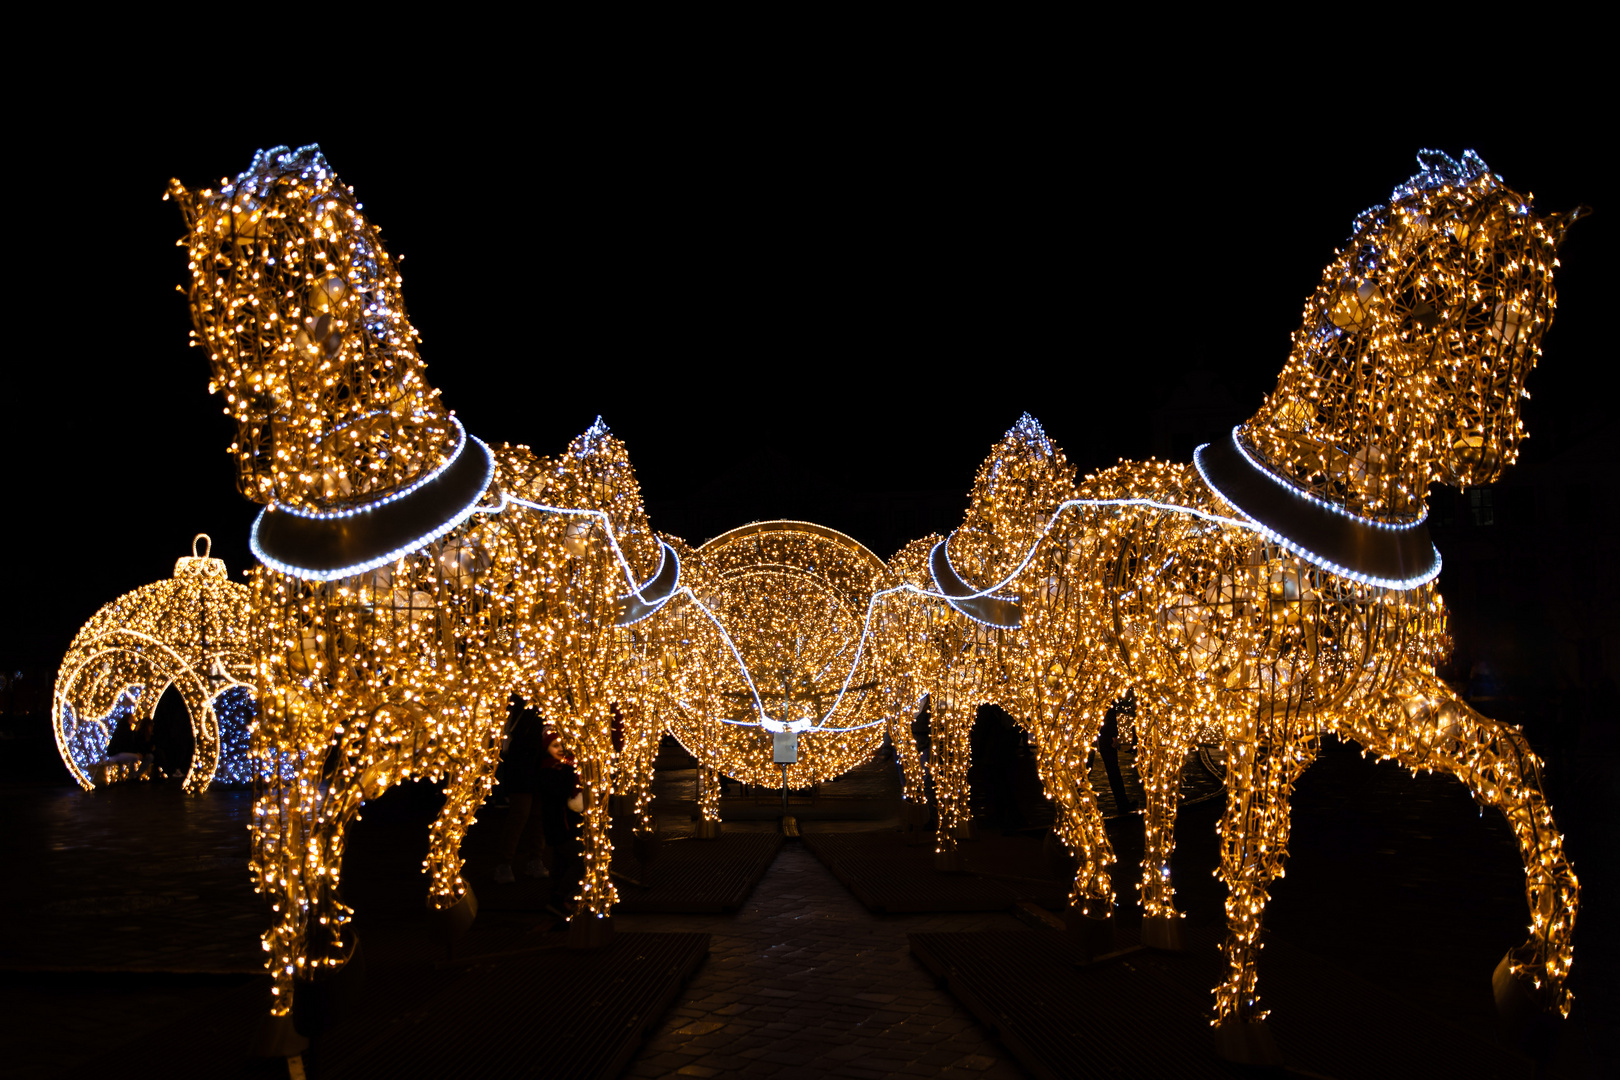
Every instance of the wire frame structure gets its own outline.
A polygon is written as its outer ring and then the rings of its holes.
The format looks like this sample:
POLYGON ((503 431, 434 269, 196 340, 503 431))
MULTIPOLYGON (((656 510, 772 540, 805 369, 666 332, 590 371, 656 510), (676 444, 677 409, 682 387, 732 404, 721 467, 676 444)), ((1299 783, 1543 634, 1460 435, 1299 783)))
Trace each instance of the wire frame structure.
POLYGON ((272 1018, 288 1018, 296 983, 332 978, 353 954, 352 910, 340 898, 345 830, 365 802, 402 781, 443 783, 446 803, 430 828, 428 904, 454 920, 471 920, 477 904, 461 875, 460 843, 492 786, 509 695, 518 691, 549 718, 577 759, 586 798, 586 872, 580 899, 585 925, 601 923, 613 904, 606 819, 614 681, 623 667, 621 628, 658 610, 679 570, 670 550, 648 531, 625 448, 599 422, 552 460, 521 446, 489 447, 466 432, 427 383, 396 271, 373 226, 316 147, 262 151, 241 175, 195 192, 170 184, 187 222, 193 342, 208 354, 214 390, 238 424, 234 454, 244 495, 265 504, 249 540, 262 565, 252 579, 251 621, 261 712, 251 751, 262 782, 254 810, 252 873, 277 915, 262 939, 272 980, 272 1018))
POLYGON ((884 562, 845 533, 797 520, 752 523, 714 537, 696 550, 703 579, 696 596, 711 627, 694 624, 677 709, 670 714, 670 731, 708 768, 745 783, 767 787, 805 787, 839 775, 869 759, 881 747, 888 725, 870 651, 863 649, 873 597, 893 583, 884 562), (796 761, 784 768, 773 761, 773 738, 777 735, 796 742, 796 761))
MULTIPOLYGON (((1215 991, 1217 1046, 1225 1056, 1254 1061, 1272 1054, 1257 988, 1258 937, 1271 881, 1282 873, 1289 845, 1289 796, 1328 731, 1414 769, 1448 771, 1511 824, 1525 868, 1530 939, 1506 955, 1492 982, 1504 1009, 1517 1000, 1568 1013, 1567 978, 1579 888, 1541 787, 1540 764, 1519 731, 1476 713, 1434 674, 1448 647, 1445 607, 1433 584, 1440 566, 1423 521, 1430 483, 1483 484, 1514 459, 1522 432, 1516 405, 1553 313, 1556 248, 1580 212, 1542 217, 1471 154, 1459 162, 1425 151, 1421 172, 1357 221, 1355 237, 1325 270, 1276 391, 1228 440, 1200 448, 1192 464, 1125 463, 1074 482, 1061 453, 1026 416, 995 449, 981 470, 964 525, 936 550, 929 569, 944 600, 916 597, 950 613, 913 662, 922 677, 936 657, 960 657, 972 623, 1000 628, 1000 688, 988 663, 972 687, 1007 707, 1033 734, 1043 782, 1079 868, 1071 901, 1082 914, 1108 915, 1114 902, 1108 841, 1086 773, 1086 758, 1108 707, 1133 690, 1145 805, 1146 850, 1139 887, 1146 944, 1179 946, 1170 867, 1181 765, 1194 742, 1219 742, 1227 760, 1227 807, 1220 829, 1227 924, 1225 977, 1215 991)), ((963 740, 973 714, 946 706, 945 738, 963 740)), ((938 774, 942 820, 955 785, 946 747, 938 774)))
POLYGON ((190 718, 194 752, 182 786, 187 793, 201 793, 217 778, 240 783, 252 776, 244 742, 254 714, 251 690, 253 666, 250 593, 247 587, 229 581, 224 561, 210 557, 211 540, 200 533, 193 542, 193 555, 177 559, 173 576, 127 593, 99 609, 74 637, 60 667, 53 694, 52 724, 61 759, 84 791, 134 775, 133 768, 106 762, 106 750, 120 718, 135 726, 150 721, 163 694, 172 687, 184 703, 190 718))

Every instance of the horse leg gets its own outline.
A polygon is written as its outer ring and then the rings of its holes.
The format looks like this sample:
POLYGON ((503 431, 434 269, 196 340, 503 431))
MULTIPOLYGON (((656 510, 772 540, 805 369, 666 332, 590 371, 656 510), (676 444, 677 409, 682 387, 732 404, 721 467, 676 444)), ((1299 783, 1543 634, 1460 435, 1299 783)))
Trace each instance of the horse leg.
POLYGON ((570 927, 570 945, 576 947, 595 947, 604 945, 611 939, 613 931, 611 911, 617 900, 617 893, 610 876, 612 849, 607 802, 609 793, 609 762, 599 749, 597 756, 590 756, 592 740, 580 748, 577 767, 584 804, 583 816, 584 822, 581 832, 583 867, 579 907, 570 927))
POLYGON ((252 867, 257 891, 268 895, 277 921, 261 936, 272 981, 272 1006, 268 1024, 257 1036, 257 1054, 283 1057, 300 1051, 304 1036, 323 1030, 343 1003, 337 997, 353 990, 358 967, 340 983, 336 980, 356 954, 358 945, 349 926, 353 912, 338 897, 344 833, 363 801, 362 782, 355 722, 346 725, 345 750, 334 773, 327 773, 328 754, 321 750, 278 749, 273 733, 319 716, 323 705, 309 700, 290 708, 285 690, 264 702, 254 748, 264 780, 255 804, 252 867), (298 1011, 297 1031, 292 1027, 295 1004, 298 1011))
POLYGON ((968 836, 971 828, 971 810, 969 804, 968 773, 971 761, 971 733, 975 711, 947 677, 945 685, 931 697, 930 715, 931 737, 931 757, 930 766, 938 807, 935 862, 938 869, 958 873, 966 868, 957 842, 968 836))
POLYGON ((1102 813, 1086 771, 1089 747, 1095 739, 1102 713, 1091 709, 1081 719, 1077 728, 1071 730, 1066 722, 1057 729, 1073 733, 1066 745, 1049 745, 1056 736, 1046 723, 1037 728, 1037 756, 1043 788, 1058 806, 1054 829, 1075 860, 1075 872, 1064 920, 1083 952, 1094 956, 1111 951, 1114 946, 1114 914, 1115 895, 1108 867, 1115 861, 1102 813))
POLYGON ((655 732, 651 732, 637 744, 635 752, 628 763, 630 774, 631 813, 634 833, 638 835, 652 834, 655 830, 649 811, 653 796, 652 792, 659 741, 655 732))
MULTIPOLYGON (((660 847, 656 826, 649 811, 653 796, 652 791, 659 741, 657 729, 638 732, 641 737, 634 743, 634 752, 624 766, 628 776, 632 830, 632 846, 640 869, 639 873, 644 882, 650 878, 650 868, 659 853, 660 847)), ((651 724, 652 709, 643 706, 635 715, 644 723, 651 724)))
POLYGON ((272 978, 272 1017, 287 1017, 293 1002, 294 973, 304 953, 308 923, 308 910, 303 868, 310 824, 307 810, 300 805, 299 791, 317 787, 319 776, 278 775, 282 761, 272 758, 270 784, 258 793, 254 808, 251 867, 256 891, 267 896, 276 920, 261 936, 268 971, 272 978))
POLYGON ((910 833, 920 826, 926 807, 926 777, 911 726, 915 716, 902 706, 892 717, 888 726, 891 743, 895 749, 901 772, 903 801, 902 808, 902 828, 910 833))
POLYGON ((291 1014, 295 984, 294 975, 305 948, 308 917, 302 867, 309 820, 298 803, 297 792, 304 786, 298 777, 281 774, 281 761, 271 758, 270 783, 259 791, 253 808, 251 869, 256 891, 269 898, 276 921, 260 935, 266 955, 266 968, 272 979, 270 1012, 256 1030, 251 1052, 257 1057, 278 1058, 295 1056, 308 1047, 308 1040, 296 1032, 291 1014))
POLYGON ((430 875, 428 905, 437 913, 449 948, 464 934, 477 916, 477 897, 460 872, 465 863, 459 852, 468 829, 476 820, 476 814, 492 790, 499 758, 503 719, 482 695, 473 704, 471 745, 453 762, 444 787, 445 801, 429 830, 429 846, 423 869, 430 875))
POLYGON ((1370 714, 1337 716, 1339 732, 1377 754, 1396 759, 1410 768, 1445 770, 1467 785, 1478 804, 1500 810, 1514 832, 1525 870, 1531 937, 1522 945, 1507 951, 1491 979, 1498 1009, 1509 1021, 1523 1021, 1535 1012, 1556 1009, 1567 1018, 1572 998, 1565 984, 1571 966, 1571 938, 1578 905, 1579 883, 1567 858, 1543 791, 1539 760, 1519 730, 1482 716, 1461 700, 1432 672, 1408 675, 1401 698, 1370 714))
POLYGON ((1217 1054, 1229 1060, 1253 1064, 1280 1064, 1281 1058, 1266 1026, 1256 990, 1259 937, 1270 882, 1283 874, 1290 827, 1289 804, 1293 783, 1313 759, 1316 747, 1314 726, 1301 723, 1297 710, 1277 709, 1263 722, 1254 714, 1238 727, 1228 729, 1226 744, 1227 800, 1221 828, 1221 876, 1228 888, 1226 902, 1225 976, 1216 991, 1217 1054))
MULTIPOLYGON (((1139 897, 1144 913, 1141 943, 1152 948, 1179 951, 1186 948, 1180 921, 1182 916, 1174 907, 1170 862, 1175 846, 1174 832, 1178 809, 1181 775, 1189 744, 1183 727, 1163 713, 1148 713, 1137 722, 1138 742, 1137 764, 1144 791, 1144 851, 1139 897)), ((1161 699, 1161 695, 1150 692, 1146 697, 1150 700, 1161 699)), ((1150 708, 1144 700, 1141 710, 1150 708)))
POLYGON ((712 758, 699 764, 701 793, 699 803, 700 818, 694 838, 706 840, 718 839, 722 830, 720 807, 721 790, 719 772, 712 762, 712 758))
POLYGON ((1066 718, 1055 725, 1039 724, 1036 731, 1038 769, 1044 790, 1058 806, 1055 830, 1078 864, 1068 902, 1073 914, 1092 919, 1111 919, 1115 897, 1108 868, 1115 860, 1102 814, 1086 770, 1089 748, 1096 738, 1101 714, 1091 710, 1081 717, 1077 728, 1071 728, 1066 718), (1066 745, 1054 745, 1055 731, 1073 731, 1066 745))

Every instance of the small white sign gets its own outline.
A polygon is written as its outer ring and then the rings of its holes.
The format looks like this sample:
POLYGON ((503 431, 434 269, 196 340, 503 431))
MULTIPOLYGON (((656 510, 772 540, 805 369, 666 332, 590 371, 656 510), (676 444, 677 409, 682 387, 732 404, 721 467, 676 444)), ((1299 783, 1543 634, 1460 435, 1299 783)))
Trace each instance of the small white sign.
POLYGON ((777 764, 796 764, 798 755, 798 733, 792 731, 772 732, 773 746, 773 762, 777 764))

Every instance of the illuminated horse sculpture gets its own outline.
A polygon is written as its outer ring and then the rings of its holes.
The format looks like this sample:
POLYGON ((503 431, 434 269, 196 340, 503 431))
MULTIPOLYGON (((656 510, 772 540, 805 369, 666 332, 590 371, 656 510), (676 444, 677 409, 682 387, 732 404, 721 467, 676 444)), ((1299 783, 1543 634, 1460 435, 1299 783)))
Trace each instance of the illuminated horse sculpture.
POLYGON ((1551 277, 1566 227, 1584 211, 1539 218, 1471 153, 1460 162, 1425 151, 1420 174, 1396 190, 1390 206, 1370 209, 1310 300, 1277 389, 1249 422, 1196 453, 1193 465, 1126 462, 1073 484, 1063 456, 1028 417, 1012 430, 982 468, 967 521, 930 558, 935 581, 962 618, 1019 635, 1017 687, 1001 696, 1035 733, 1045 789, 1060 804, 1059 827, 1081 863, 1071 904, 1095 917, 1111 909, 1110 849, 1086 774, 1086 756, 1109 704, 1134 688, 1147 837, 1141 885, 1145 944, 1174 948, 1179 940, 1169 869, 1180 768, 1193 741, 1222 742, 1228 780, 1219 872, 1228 886, 1225 978, 1215 992, 1219 1051, 1240 1061, 1275 1058, 1255 989, 1259 931, 1270 881, 1281 873, 1289 838, 1289 794, 1327 731, 1414 769, 1449 771, 1510 822, 1525 866, 1532 937, 1502 960, 1492 981, 1501 1007, 1569 1008, 1568 975, 1578 888, 1540 785, 1539 763, 1519 731, 1475 713, 1434 674, 1447 645, 1443 604, 1433 585, 1441 565, 1424 525, 1430 484, 1486 484, 1515 459, 1522 432, 1517 406, 1555 306, 1551 277))
MULTIPOLYGON (((252 870, 278 915, 263 939, 273 983, 272 1017, 287 1018, 296 980, 320 980, 342 968, 355 948, 348 907, 338 898, 345 830, 364 802, 405 779, 444 780, 446 803, 432 827, 427 864, 430 904, 465 925, 477 907, 460 874, 459 844, 492 785, 509 694, 519 690, 561 727, 586 787, 586 871, 576 929, 604 928, 612 903, 604 776, 611 756, 611 686, 622 666, 623 627, 653 614, 676 586, 679 562, 648 528, 624 447, 597 424, 554 462, 512 445, 493 450, 467 434, 423 379, 416 332, 405 316, 399 276, 358 204, 315 147, 260 152, 236 181, 196 192, 171 184, 188 222, 194 343, 208 351, 214 391, 238 424, 233 454, 243 495, 265 505, 250 540, 261 563, 252 583, 260 720, 251 749, 264 780, 254 811, 252 870)), ((297 1045, 282 1022, 268 1034, 282 1046, 297 1045)))

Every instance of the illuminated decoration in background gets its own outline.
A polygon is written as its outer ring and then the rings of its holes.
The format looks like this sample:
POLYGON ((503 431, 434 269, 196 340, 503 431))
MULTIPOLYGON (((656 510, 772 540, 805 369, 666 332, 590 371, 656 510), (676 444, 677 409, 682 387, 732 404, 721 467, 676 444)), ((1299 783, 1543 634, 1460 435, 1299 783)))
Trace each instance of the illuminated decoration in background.
POLYGON ((189 794, 204 791, 216 779, 243 783, 251 774, 241 737, 252 720, 253 702, 247 683, 253 673, 249 588, 229 581, 224 561, 208 557, 211 541, 200 533, 193 544, 193 556, 177 559, 173 577, 136 589, 101 608, 77 633, 60 667, 53 697, 53 723, 58 750, 77 782, 88 792, 101 783, 131 777, 134 769, 104 762, 107 745, 120 718, 134 724, 150 719, 163 693, 172 686, 183 701, 190 717, 194 749, 183 787, 189 794))
POLYGON ((671 713, 669 729, 702 763, 744 783, 776 788, 785 776, 772 757, 772 733, 791 732, 798 738, 797 762, 785 770, 788 787, 806 787, 839 775, 869 759, 882 745, 886 723, 870 652, 860 652, 873 597, 893 583, 884 562, 854 539, 828 528, 793 520, 753 523, 712 538, 696 551, 702 584, 696 598, 720 629, 688 613, 681 628, 690 638, 681 664, 680 707, 671 713))
MULTIPOLYGON (((1169 869, 1180 769, 1191 744, 1216 740, 1224 746, 1228 786, 1220 873, 1227 885, 1227 975, 1214 992, 1223 1053, 1250 1053, 1265 1015, 1255 990, 1258 937, 1269 881, 1282 874, 1289 836, 1289 795, 1328 731, 1414 769, 1450 771, 1510 821, 1526 867, 1531 939, 1508 954, 1498 975, 1544 1007, 1568 1011, 1567 976, 1578 889, 1540 786, 1539 765, 1520 732, 1471 711, 1434 674, 1447 647, 1444 606, 1432 583, 1439 565, 1422 522, 1430 483, 1486 484, 1518 453, 1517 402, 1552 314, 1555 249, 1576 213, 1539 218, 1471 153, 1460 163, 1425 151, 1421 173, 1357 222, 1355 238, 1326 270, 1275 392, 1228 443, 1199 448, 1195 465, 1127 462, 1074 483, 1061 453, 1026 416, 981 468, 968 516, 944 549, 954 625, 930 630, 919 668, 963 654, 970 633, 987 655, 998 633, 1003 686, 987 656, 969 696, 1000 702, 1033 733, 1046 792, 1058 805, 1059 830, 1080 861, 1072 903, 1095 916, 1112 906, 1111 853, 1086 772, 1087 756, 1108 706, 1133 689, 1147 831, 1140 889, 1146 943, 1173 946, 1178 938, 1169 869), (1018 608, 1019 630, 991 631, 971 603, 999 597, 1018 608)), ((964 744, 972 711, 947 707, 946 738, 964 744)), ((935 776, 944 806, 965 766, 946 760, 935 776)))
POLYGON ((632 610, 647 619, 661 606, 641 585, 654 580, 667 551, 648 530, 624 447, 598 423, 553 461, 516 445, 491 450, 465 433, 424 379, 416 332, 406 317, 397 271, 360 207, 315 147, 262 151, 237 179, 194 193, 170 184, 187 220, 193 342, 208 353, 214 390, 238 424, 234 453, 242 493, 266 506, 252 538, 266 564, 253 574, 252 604, 260 711, 251 747, 261 785, 254 811, 252 873, 276 914, 264 938, 276 1017, 288 1015, 296 981, 329 977, 353 954, 352 912, 339 895, 345 830, 365 801, 406 780, 443 782, 446 802, 429 831, 429 903, 437 909, 477 910, 461 876, 460 844, 493 782, 509 694, 519 691, 557 728, 577 759, 586 795, 586 870, 579 903, 589 924, 612 909, 606 806, 614 688, 624 666, 620 617, 632 610))
POLYGON ((237 785, 252 783, 257 777, 253 768, 251 752, 252 729, 257 720, 258 710, 252 687, 247 685, 237 685, 220 692, 213 702, 214 713, 218 722, 220 751, 219 763, 215 776, 216 781, 237 785))

